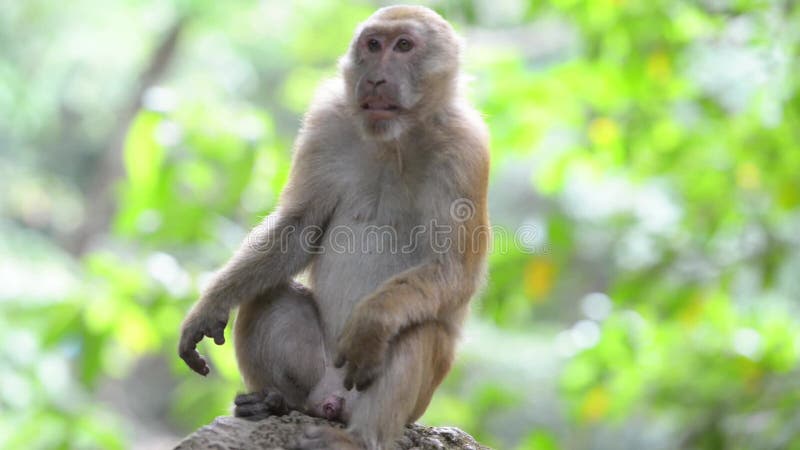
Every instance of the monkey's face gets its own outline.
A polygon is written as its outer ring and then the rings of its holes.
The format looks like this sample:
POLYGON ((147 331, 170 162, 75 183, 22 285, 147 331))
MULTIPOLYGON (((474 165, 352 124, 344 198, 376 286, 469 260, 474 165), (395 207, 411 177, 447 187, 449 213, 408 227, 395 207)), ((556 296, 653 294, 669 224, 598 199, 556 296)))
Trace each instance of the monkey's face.
POLYGON ((445 105, 451 96, 458 67, 458 41, 449 25, 434 12, 432 17, 421 17, 415 9, 410 10, 416 14, 408 14, 409 10, 401 7, 381 9, 358 31, 347 56, 343 61, 343 69, 349 100, 367 136, 381 140, 397 139, 413 126, 415 122, 428 119, 429 112, 445 105))

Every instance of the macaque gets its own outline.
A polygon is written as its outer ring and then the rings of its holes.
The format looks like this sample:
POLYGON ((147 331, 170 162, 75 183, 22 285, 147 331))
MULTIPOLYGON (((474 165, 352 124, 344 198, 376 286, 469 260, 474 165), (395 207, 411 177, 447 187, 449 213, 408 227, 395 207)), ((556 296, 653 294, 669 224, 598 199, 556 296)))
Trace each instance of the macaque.
POLYGON ((435 12, 422 6, 393 6, 380 9, 357 28, 352 44, 340 62, 340 76, 324 84, 309 108, 296 141, 290 176, 276 209, 251 234, 205 290, 182 324, 179 354, 190 368, 204 376, 210 369, 195 347, 206 336, 221 344, 231 308, 239 307, 234 329, 234 341, 238 365, 249 393, 236 396, 234 413, 241 417, 258 418, 295 410, 347 424, 347 428, 319 427, 307 430, 297 443, 299 449, 393 449, 404 428, 422 415, 453 361, 455 345, 469 308, 469 302, 483 282, 488 244, 487 188, 489 165, 488 132, 478 112, 464 98, 459 77, 460 41, 451 26, 435 12), (293 278, 306 272, 307 287, 293 278))

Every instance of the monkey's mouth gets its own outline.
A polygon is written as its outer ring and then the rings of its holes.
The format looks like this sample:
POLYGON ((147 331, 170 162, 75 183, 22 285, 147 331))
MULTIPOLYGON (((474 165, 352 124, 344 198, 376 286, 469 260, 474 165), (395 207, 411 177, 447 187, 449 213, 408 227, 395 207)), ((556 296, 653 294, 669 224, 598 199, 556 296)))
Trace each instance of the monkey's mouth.
POLYGON ((381 99, 369 99, 361 103, 361 107, 371 120, 385 120, 390 119, 397 115, 400 110, 399 106, 393 104, 381 99))

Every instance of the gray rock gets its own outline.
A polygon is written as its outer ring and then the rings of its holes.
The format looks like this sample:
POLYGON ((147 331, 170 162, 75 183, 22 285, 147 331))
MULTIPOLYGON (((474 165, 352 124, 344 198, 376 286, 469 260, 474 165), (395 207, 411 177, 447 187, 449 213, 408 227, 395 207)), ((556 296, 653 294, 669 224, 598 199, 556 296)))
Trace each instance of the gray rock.
MULTIPOLYGON (((290 447, 302 433, 305 427, 311 425, 326 425, 340 427, 342 425, 303 415, 297 411, 284 416, 274 416, 255 422, 228 416, 218 417, 210 424, 199 429, 187 437, 176 446, 175 450, 213 449, 224 450, 247 450, 251 449, 270 450, 284 450, 290 447)), ((449 427, 430 427, 414 424, 406 428, 405 434, 398 442, 398 449, 403 450, 417 449, 422 450, 488 450, 488 448, 480 445, 469 435, 457 428, 449 427)))

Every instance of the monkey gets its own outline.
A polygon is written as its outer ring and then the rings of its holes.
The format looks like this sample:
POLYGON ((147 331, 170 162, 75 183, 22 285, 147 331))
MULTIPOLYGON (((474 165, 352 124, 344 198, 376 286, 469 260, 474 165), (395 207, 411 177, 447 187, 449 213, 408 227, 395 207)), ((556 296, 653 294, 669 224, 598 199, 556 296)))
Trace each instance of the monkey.
POLYGON ((489 167, 489 132, 480 114, 464 97, 460 65, 462 43, 450 24, 433 10, 420 6, 390 6, 379 9, 357 28, 348 49, 339 62, 339 75, 321 85, 304 117, 294 147, 289 177, 275 209, 254 229, 205 289, 182 323, 178 354, 192 370, 206 376, 210 368, 195 346, 206 336, 221 346, 231 310, 238 307, 233 333, 237 362, 248 393, 235 397, 234 415, 254 419, 295 410, 347 424, 345 429, 324 426, 305 430, 296 443, 298 449, 393 449, 405 426, 421 417, 451 366, 470 302, 484 283, 490 235, 487 202, 489 167), (296 280, 304 273, 305 285, 296 280))

